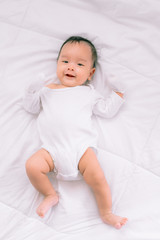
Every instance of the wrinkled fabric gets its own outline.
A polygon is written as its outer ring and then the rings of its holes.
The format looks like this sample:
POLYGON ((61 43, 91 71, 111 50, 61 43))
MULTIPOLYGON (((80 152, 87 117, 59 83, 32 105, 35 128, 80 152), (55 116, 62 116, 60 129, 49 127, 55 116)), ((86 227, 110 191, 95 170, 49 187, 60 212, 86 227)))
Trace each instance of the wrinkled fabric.
POLYGON ((160 11, 160 2, 156 0, 136 0, 132 1, 122 0, 93 0, 89 1, 79 0, 6 0, 0 2, 0 137, 0 209, 1 213, 0 230, 0 239, 7 240, 45 240, 67 240, 78 239, 93 240, 122 240, 156 240, 160 238, 160 209, 159 205, 160 199, 160 150, 159 146, 160 138, 160 70, 159 66, 160 56, 160 25, 159 21, 160 11), (50 210, 44 219, 40 219, 35 212, 43 196, 36 191, 29 181, 25 171, 25 162, 41 145, 36 123, 37 115, 27 113, 22 106, 23 93, 28 85, 38 78, 39 74, 43 73, 49 78, 55 78, 57 54, 61 45, 70 35, 81 35, 88 38, 95 44, 98 54, 98 63, 92 84, 105 98, 113 88, 120 91, 125 91, 125 103, 115 117, 110 119, 103 119, 99 117, 93 120, 98 132, 98 158, 103 169, 111 189, 113 202, 113 213, 128 217, 129 221, 124 228, 118 231, 103 223, 99 217, 97 207, 92 192, 83 180, 69 182, 56 180, 51 173, 49 177, 60 197, 60 203, 50 210))

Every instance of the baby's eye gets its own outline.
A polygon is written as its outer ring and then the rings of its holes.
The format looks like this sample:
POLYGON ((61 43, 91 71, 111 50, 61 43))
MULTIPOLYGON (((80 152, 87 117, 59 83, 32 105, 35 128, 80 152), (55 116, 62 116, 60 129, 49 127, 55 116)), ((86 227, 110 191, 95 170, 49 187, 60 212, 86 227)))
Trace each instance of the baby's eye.
POLYGON ((68 63, 69 62, 65 60, 61 61, 64 63, 68 63))
POLYGON ((77 64, 80 66, 85 66, 83 64, 79 63, 77 64))

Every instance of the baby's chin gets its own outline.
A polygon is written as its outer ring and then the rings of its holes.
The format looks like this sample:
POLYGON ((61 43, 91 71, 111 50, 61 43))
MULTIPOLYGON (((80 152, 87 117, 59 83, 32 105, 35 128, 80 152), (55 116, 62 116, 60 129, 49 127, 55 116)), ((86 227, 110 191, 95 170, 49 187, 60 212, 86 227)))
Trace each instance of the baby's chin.
POLYGON ((62 85, 66 87, 74 87, 78 86, 87 85, 84 83, 88 82, 86 80, 82 81, 81 80, 79 81, 75 78, 77 77, 69 77, 68 76, 64 77, 61 81, 60 79, 61 86, 62 85))
POLYGON ((75 79, 68 79, 64 81, 61 81, 61 85, 63 85, 65 87, 72 87, 79 86, 79 84, 75 81, 73 80, 75 79))

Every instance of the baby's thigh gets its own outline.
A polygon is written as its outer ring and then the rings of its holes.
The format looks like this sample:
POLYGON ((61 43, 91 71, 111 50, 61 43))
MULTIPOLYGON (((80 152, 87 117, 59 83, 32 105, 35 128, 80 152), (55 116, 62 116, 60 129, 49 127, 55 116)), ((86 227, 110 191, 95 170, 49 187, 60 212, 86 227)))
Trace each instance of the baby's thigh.
POLYGON ((87 170, 91 172, 92 173, 93 173, 98 170, 99 170, 100 166, 96 155, 92 148, 89 147, 85 152, 81 158, 79 162, 79 169, 83 176, 83 172, 87 170))
POLYGON ((84 178, 84 179, 86 182, 88 184, 93 187, 99 185, 99 183, 101 183, 105 181, 105 177, 102 169, 100 165, 96 155, 92 148, 88 148, 80 160, 79 165, 79 169, 84 178))
POLYGON ((27 160, 26 164, 26 168, 36 168, 36 169, 41 171, 45 173, 52 171, 54 169, 54 165, 53 160, 51 156, 48 151, 42 148, 42 149, 39 150, 35 153, 27 160))

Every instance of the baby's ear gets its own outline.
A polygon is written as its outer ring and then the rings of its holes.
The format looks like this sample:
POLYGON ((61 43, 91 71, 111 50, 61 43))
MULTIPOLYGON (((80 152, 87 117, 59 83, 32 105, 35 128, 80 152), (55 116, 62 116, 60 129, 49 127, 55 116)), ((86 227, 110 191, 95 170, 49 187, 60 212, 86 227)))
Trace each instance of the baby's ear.
POLYGON ((88 80, 92 80, 91 79, 95 72, 96 68, 92 68, 90 71, 90 76, 89 74, 88 80))

